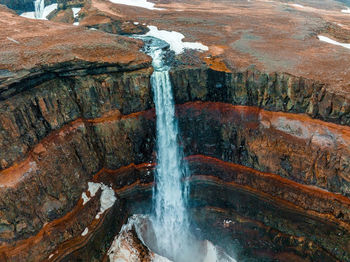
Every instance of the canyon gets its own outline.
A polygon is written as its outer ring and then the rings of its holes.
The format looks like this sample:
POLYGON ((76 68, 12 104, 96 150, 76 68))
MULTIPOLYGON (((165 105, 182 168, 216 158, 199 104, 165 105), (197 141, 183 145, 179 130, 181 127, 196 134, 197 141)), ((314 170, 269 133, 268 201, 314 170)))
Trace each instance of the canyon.
MULTIPOLYGON (((169 52, 170 76, 180 134, 180 141, 191 175, 186 178, 190 186, 189 214, 197 228, 199 237, 211 241, 239 261, 318 261, 350 261, 350 126, 349 67, 350 50, 319 41, 317 35, 324 34, 338 41, 349 43, 350 15, 341 12, 342 3, 329 0, 318 6, 312 1, 299 1, 299 6, 277 1, 232 1, 154 1, 158 10, 114 4, 109 1, 57 1, 58 9, 45 21, 21 17, 16 13, 32 10, 25 3, 0 0, 0 18, 0 170, 0 261, 109 261, 108 252, 113 240, 131 215, 150 212, 156 165, 156 115, 151 80, 153 71, 152 58, 141 51, 144 42, 126 35, 147 33, 150 25, 166 30, 176 30, 186 35, 184 40, 201 43, 209 47, 208 51, 187 50, 177 55, 169 52), (101 185, 94 194, 89 183, 100 183, 114 190, 116 200, 110 208, 101 212, 103 189, 101 185), (74 26, 72 7, 82 8, 78 16, 79 26, 74 26)), ((141 250, 148 250, 139 243, 141 250)))

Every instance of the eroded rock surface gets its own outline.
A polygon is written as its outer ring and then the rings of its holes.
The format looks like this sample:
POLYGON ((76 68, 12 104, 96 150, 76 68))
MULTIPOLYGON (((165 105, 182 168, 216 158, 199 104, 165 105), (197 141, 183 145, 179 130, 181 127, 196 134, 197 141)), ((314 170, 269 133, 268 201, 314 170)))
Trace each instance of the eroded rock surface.
MULTIPOLYGON (((192 183, 195 189, 192 195, 197 220, 239 238, 241 247, 252 251, 254 255, 283 261, 283 254, 290 254, 297 262, 325 257, 330 261, 349 260, 349 202, 350 186, 349 182, 350 104, 348 92, 348 50, 320 43, 315 35, 322 33, 345 42, 349 25, 346 15, 337 9, 342 7, 326 1, 321 7, 336 6, 327 10, 321 8, 316 16, 315 5, 295 6, 279 2, 258 1, 250 2, 205 1, 157 2, 164 10, 155 11, 113 4, 108 1, 94 0, 84 5, 79 26, 23 18, 4 7, 0 7, 0 158, 0 261, 37 261, 52 260, 101 259, 109 246, 113 235, 132 212, 126 207, 135 202, 147 203, 153 181, 155 121, 150 80, 152 71, 150 58, 138 51, 143 44, 137 40, 87 29, 92 28, 115 34, 147 32, 145 25, 156 25, 163 29, 182 31, 190 41, 199 41, 209 46, 209 52, 201 54, 190 52, 176 58, 171 73, 183 145, 193 172, 192 183), (81 196, 90 180, 111 185, 120 199, 100 220, 93 219, 100 205, 94 200, 84 207, 81 196), (120 216, 108 238, 103 237, 112 225, 111 214, 120 216), (207 221, 200 221, 201 212, 215 214, 207 221), (282 251, 277 253, 263 251, 269 245, 282 251), (232 221, 227 224, 217 224, 221 216, 232 221), (261 242, 255 237, 259 232, 267 237, 261 242), (89 248, 99 243, 103 246, 99 251, 89 248), (90 231, 85 237, 80 234, 88 227, 90 231)), ((66 13, 81 1, 60 1, 66 13)), ((63 14, 57 21, 69 20, 71 13, 63 14)))

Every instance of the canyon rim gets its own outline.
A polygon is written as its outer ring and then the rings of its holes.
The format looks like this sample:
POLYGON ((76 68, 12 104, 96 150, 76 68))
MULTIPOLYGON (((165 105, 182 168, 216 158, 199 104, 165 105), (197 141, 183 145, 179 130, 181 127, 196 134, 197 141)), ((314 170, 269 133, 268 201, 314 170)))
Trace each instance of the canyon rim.
POLYGON ((350 2, 346 0, 294 0, 149 0, 0 0, 0 261, 74 261, 255 262, 350 261, 350 2))

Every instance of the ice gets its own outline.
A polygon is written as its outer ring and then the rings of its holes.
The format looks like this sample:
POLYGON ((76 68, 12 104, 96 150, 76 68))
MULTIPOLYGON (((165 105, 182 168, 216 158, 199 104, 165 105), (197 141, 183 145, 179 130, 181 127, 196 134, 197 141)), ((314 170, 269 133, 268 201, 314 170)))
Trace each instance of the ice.
POLYGON ((181 53, 186 49, 194 49, 203 51, 207 51, 208 47, 198 42, 185 42, 181 41, 186 37, 184 35, 178 32, 174 31, 158 30, 159 29, 155 26, 149 26, 147 27, 151 30, 146 34, 146 36, 150 36, 158 38, 167 42, 170 46, 171 50, 173 50, 176 54, 180 54, 181 53))
POLYGON ((327 37, 326 36, 318 35, 318 39, 321 41, 326 42, 330 44, 341 46, 345 48, 346 48, 350 49, 350 44, 345 43, 341 43, 327 37))
POLYGON ((147 1, 148 0, 132 0, 134 1, 126 0, 110 0, 110 2, 117 4, 127 5, 130 6, 134 6, 143 8, 151 10, 165 10, 161 8, 154 8, 155 4, 147 1))

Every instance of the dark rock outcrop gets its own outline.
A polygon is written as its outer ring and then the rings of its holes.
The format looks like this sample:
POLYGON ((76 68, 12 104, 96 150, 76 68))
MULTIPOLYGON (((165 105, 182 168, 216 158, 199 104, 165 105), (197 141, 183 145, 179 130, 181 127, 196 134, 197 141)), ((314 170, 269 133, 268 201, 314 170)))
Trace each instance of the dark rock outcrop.
POLYGON ((328 86, 322 83, 301 77, 297 77, 284 73, 277 73, 269 74, 263 73, 253 68, 249 70, 241 72, 221 72, 212 70, 204 66, 200 68, 191 68, 186 67, 177 69, 171 71, 172 81, 176 95, 176 103, 181 104, 190 101, 201 101, 222 102, 237 105, 255 106, 272 111, 279 111, 293 113, 303 113, 315 118, 344 125, 350 125, 350 102, 348 97, 340 94, 336 94, 329 90, 328 86))

